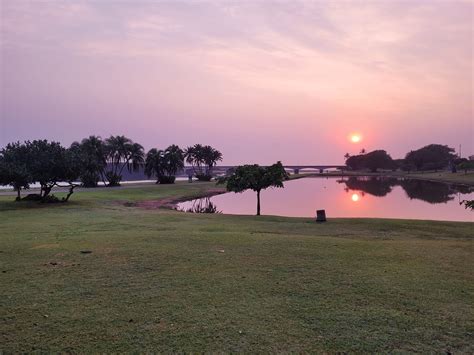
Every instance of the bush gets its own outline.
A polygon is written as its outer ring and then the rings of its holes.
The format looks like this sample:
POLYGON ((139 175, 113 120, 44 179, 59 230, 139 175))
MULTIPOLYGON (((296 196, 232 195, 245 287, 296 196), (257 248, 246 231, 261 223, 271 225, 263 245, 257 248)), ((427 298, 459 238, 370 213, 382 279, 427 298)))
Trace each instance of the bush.
POLYGON ((50 194, 52 195, 48 195, 42 198, 41 202, 44 203, 57 203, 62 202, 61 200, 56 197, 57 196, 50 194))
POLYGON ((22 198, 21 201, 33 201, 45 203, 57 203, 62 202, 60 199, 55 196, 51 194, 51 195, 44 196, 44 197, 39 194, 28 194, 28 195, 22 198))
POLYGON ((98 175, 94 172, 87 172, 89 171, 85 172, 80 176, 80 180, 82 184, 83 187, 97 187, 98 185, 99 179, 98 175))
POLYGON ((120 184, 122 176, 109 171, 109 172, 106 173, 106 177, 108 181, 108 186, 120 186, 120 184))
POLYGON ((213 178, 212 177, 211 175, 203 174, 196 174, 196 178, 200 181, 209 181, 213 178))
POLYGON ((161 184, 174 184, 175 182, 176 177, 174 176, 159 176, 158 178, 158 182, 161 184))
POLYGON ((42 198, 40 194, 28 194, 28 195, 22 198, 21 200, 24 201, 40 201, 42 198))

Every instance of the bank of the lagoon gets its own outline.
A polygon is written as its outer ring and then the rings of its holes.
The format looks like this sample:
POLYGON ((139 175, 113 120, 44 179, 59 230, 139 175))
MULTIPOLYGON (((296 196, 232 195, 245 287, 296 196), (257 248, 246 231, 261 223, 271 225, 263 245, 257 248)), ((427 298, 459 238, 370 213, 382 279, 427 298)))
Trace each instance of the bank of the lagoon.
MULTIPOLYGON (((356 176, 328 177, 308 177, 285 182, 285 189, 267 189, 261 192, 262 214, 295 217, 314 217, 317 210, 324 209, 329 217, 395 218, 431 220, 474 221, 474 213, 460 204, 461 200, 474 200, 474 187, 425 180, 376 176, 356 176)), ((229 193, 209 198, 203 198, 179 203, 177 208, 182 211, 201 213, 215 213, 255 215, 256 207, 256 193, 250 190, 240 193, 229 193)))
POLYGON ((213 183, 179 183, 172 186, 147 185, 130 188, 79 191, 67 204, 37 204, 12 202, 12 196, 0 196, 0 274, 2 284, 0 302, 0 350, 6 352, 220 351, 365 352, 410 351, 421 352, 473 352, 474 298, 472 248, 473 223, 370 219, 331 219, 323 225, 306 218, 235 216, 216 214, 186 214, 167 209, 148 209, 136 207, 138 201, 158 201, 197 197, 216 187, 213 183))
POLYGON ((319 173, 303 172, 298 175, 308 177, 308 176, 319 177, 339 177, 362 176, 389 177, 413 179, 438 182, 451 183, 469 186, 474 186, 474 171, 470 170, 466 172, 460 171, 453 173, 449 171, 437 171, 417 172, 389 171, 370 172, 366 171, 334 171, 319 173))

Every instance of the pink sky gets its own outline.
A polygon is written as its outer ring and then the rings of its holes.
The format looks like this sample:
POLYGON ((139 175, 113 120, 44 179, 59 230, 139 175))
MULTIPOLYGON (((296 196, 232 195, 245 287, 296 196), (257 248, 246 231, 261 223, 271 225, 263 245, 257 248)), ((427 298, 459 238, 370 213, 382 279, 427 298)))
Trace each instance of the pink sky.
POLYGON ((60 141, 65 145, 89 135, 124 134, 148 148, 166 146, 173 143, 185 146, 197 143, 211 144, 223 152, 225 165, 252 162, 265 164, 280 160, 288 164, 342 163, 344 152, 356 153, 361 149, 385 149, 396 159, 408 151, 430 143, 447 144, 457 149, 462 144, 463 155, 473 154, 473 1, 278 1, 181 1, 177 2, 127 1, 43 1, 1 0, 0 147, 11 141, 42 138, 60 141), (350 132, 360 132, 364 139, 356 145, 346 138, 350 132))

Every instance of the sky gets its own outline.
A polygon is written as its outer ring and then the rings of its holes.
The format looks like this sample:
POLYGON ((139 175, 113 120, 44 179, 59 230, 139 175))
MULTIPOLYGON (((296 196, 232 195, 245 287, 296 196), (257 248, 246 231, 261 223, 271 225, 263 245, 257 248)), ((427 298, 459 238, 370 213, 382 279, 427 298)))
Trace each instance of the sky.
POLYGON ((143 145, 147 149, 177 144, 183 147, 197 143, 212 145, 224 154, 224 164, 260 163, 269 164, 279 160, 287 164, 341 164, 346 151, 354 155, 361 150, 385 149, 394 158, 401 158, 410 150, 432 143, 446 144, 458 150, 461 143, 463 156, 474 154, 473 77, 473 1, 451 0, 361 1, 148 1, 142 0, 48 1, 0 0, 0 147, 11 141, 41 139, 60 141, 65 146, 90 135, 108 136, 122 134, 143 145), (354 143, 348 138, 355 133, 361 136, 360 142, 354 143))

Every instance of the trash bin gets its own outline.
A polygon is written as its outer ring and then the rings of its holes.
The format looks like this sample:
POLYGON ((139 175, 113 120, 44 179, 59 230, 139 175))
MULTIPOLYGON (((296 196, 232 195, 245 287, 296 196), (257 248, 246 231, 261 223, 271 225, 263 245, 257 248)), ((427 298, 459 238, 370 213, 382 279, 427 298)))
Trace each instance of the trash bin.
POLYGON ((326 215, 325 210, 317 210, 316 222, 322 223, 320 222, 326 222, 326 215))

